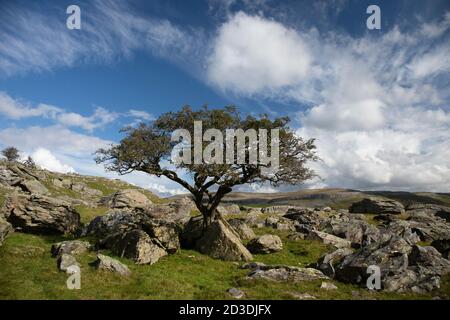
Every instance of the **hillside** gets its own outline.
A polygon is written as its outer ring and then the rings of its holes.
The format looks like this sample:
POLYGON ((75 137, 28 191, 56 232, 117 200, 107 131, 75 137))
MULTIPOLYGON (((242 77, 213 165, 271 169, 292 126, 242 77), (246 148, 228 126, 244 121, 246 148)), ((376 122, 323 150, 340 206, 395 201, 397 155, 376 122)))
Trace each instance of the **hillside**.
POLYGON ((198 212, 192 202, 185 197, 162 199, 150 192, 119 180, 73 174, 63 174, 28 168, 20 164, 0 162, 0 230, 7 230, 0 238, 0 299, 300 299, 425 299, 450 297, 450 278, 444 270, 449 262, 429 244, 448 235, 450 226, 445 220, 450 212, 443 205, 450 203, 450 194, 381 192, 365 192, 339 189, 313 190, 273 194, 231 193, 219 209, 225 221, 218 224, 218 234, 209 234, 207 246, 188 246, 195 233, 198 212), (404 278, 383 278, 384 291, 369 291, 363 284, 345 280, 346 270, 346 260, 334 262, 333 275, 323 265, 324 258, 337 252, 352 256, 372 249, 375 255, 384 254, 386 258, 384 269, 397 265, 397 257, 390 255, 399 240, 411 263, 408 272, 416 272, 417 262, 412 252, 434 260, 434 267, 422 266, 413 283, 404 284, 404 278), (386 213, 351 214, 347 209, 354 203, 370 196, 381 201, 371 202, 386 213), (63 268, 74 264, 79 265, 81 272, 81 290, 70 290, 65 286, 68 275, 63 268), (220 237, 222 247, 208 247, 209 243, 218 243, 215 237, 220 237), (412 228, 419 232, 420 237, 403 232, 412 228), (108 265, 99 254, 110 257, 115 261, 108 265), (270 240, 269 244, 256 241, 262 236, 270 240), (256 264, 245 264, 247 254, 256 264), (427 274, 432 274, 438 283, 430 282, 427 274), (418 204, 431 204, 436 206, 417 207, 418 204), (401 282, 405 287, 395 287, 401 282))

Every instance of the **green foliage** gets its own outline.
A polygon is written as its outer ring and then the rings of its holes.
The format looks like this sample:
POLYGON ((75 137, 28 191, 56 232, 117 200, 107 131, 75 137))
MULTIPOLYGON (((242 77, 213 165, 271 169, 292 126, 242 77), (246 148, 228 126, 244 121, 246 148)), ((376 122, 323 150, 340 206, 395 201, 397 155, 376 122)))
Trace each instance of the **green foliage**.
POLYGON ((7 161, 13 162, 18 160, 20 156, 19 154, 19 150, 16 148, 11 146, 4 148, 1 152, 1 154, 5 157, 7 161))

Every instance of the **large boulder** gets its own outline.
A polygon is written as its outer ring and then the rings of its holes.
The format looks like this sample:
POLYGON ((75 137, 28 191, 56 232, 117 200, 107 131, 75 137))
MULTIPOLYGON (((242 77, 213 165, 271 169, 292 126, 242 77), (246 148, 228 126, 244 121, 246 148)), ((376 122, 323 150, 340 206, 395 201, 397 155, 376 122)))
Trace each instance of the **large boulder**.
POLYGON ((117 273, 124 276, 130 276, 131 272, 127 266, 119 261, 108 256, 100 254, 97 254, 97 259, 93 264, 96 269, 117 273))
POLYGON ((133 260, 137 264, 154 264, 161 258, 167 255, 168 253, 156 239, 150 237, 144 230, 135 229, 124 233, 117 233, 107 237, 108 238, 102 240, 102 245, 107 248, 110 249, 113 254, 133 260))
POLYGON ((440 277, 450 271, 450 262, 442 257, 438 251, 432 247, 422 247, 415 245, 406 238, 394 236, 388 241, 384 243, 375 243, 365 247, 358 251, 350 255, 346 256, 336 269, 336 278, 340 281, 357 284, 364 286, 369 275, 367 272, 368 266, 376 266, 380 268, 382 289, 388 291, 405 292, 410 291, 420 293, 428 292, 439 287, 440 277))
POLYGON ((351 246, 351 242, 350 241, 324 232, 313 230, 309 232, 305 239, 310 240, 317 240, 327 245, 331 245, 335 247, 336 248, 347 248, 351 246))
POLYGON ((345 257, 353 253, 352 249, 346 248, 341 248, 326 254, 319 259, 317 263, 311 265, 313 267, 320 270, 326 275, 332 278, 334 277, 335 273, 335 265, 339 264, 345 257))
POLYGON ((45 195, 49 193, 49 190, 37 180, 33 179, 31 180, 21 180, 14 184, 13 186, 19 187, 21 190, 27 193, 32 194, 45 195))
POLYGON ((319 270, 312 268, 302 268, 290 266, 282 265, 267 265, 260 263, 252 263, 243 266, 242 268, 249 269, 253 270, 244 278, 247 280, 266 280, 280 282, 296 282, 311 281, 323 279, 330 279, 326 276, 319 270))
MULTIPOLYGON (((179 238, 180 228, 177 224, 163 220, 153 219, 144 212, 134 212, 126 210, 112 210, 106 214, 95 218, 87 227, 86 234, 94 236, 98 240, 97 245, 101 247, 112 248, 121 247, 123 241, 122 236, 127 235, 133 239, 138 236, 141 238, 150 239, 152 250, 156 252, 155 256, 161 252, 156 249, 155 245, 163 250, 167 253, 174 253, 179 249, 180 245, 179 238), (139 231, 137 234, 135 231, 139 231)), ((134 258, 140 255, 126 254, 136 260, 145 260, 147 259, 134 258)), ((134 241, 132 245, 138 245, 142 242, 134 241)), ((121 250, 115 250, 120 253, 117 255, 122 255, 121 250)), ((130 248, 126 248, 130 252, 130 248)), ((151 261, 156 260, 152 258, 151 261)), ((140 251, 138 248, 136 251, 140 251)))
POLYGON ((115 209, 145 209, 151 206, 152 202, 147 196, 135 189, 127 189, 118 191, 110 196, 102 198, 100 202, 101 204, 109 207, 115 209))
POLYGON ((231 227, 228 223, 220 219, 213 222, 208 226, 200 239, 196 243, 196 247, 198 251, 211 257, 231 261, 247 261, 252 260, 252 255, 242 243, 238 235, 231 227))
POLYGON ((2 211, 8 222, 10 222, 16 230, 30 233, 47 234, 58 234, 73 233, 79 230, 80 226, 80 216, 71 205, 66 202, 56 199, 39 195, 16 194, 10 196, 6 201, 2 211))
POLYGON ((298 232, 307 233, 311 230, 320 230, 324 228, 330 219, 330 215, 328 212, 307 208, 293 207, 295 208, 290 208, 284 216, 286 218, 296 221, 296 228, 298 232))
POLYGON ((351 213, 362 213, 383 214, 400 214, 404 213, 405 209, 403 205, 399 202, 394 200, 386 199, 366 198, 354 203, 350 206, 349 211, 351 213))
POLYGON ((13 229, 10 223, 9 223, 0 217, 0 247, 9 233, 13 231, 13 229))
POLYGON ((426 241, 426 242, 448 238, 450 233, 450 224, 443 222, 446 221, 438 217, 428 217, 425 219, 416 217, 417 220, 400 220, 392 222, 385 226, 384 228, 387 232, 395 234, 401 234, 405 232, 405 230, 411 230, 419 236, 421 241, 426 241))
POLYGON ((253 239, 246 245, 250 252, 257 254, 264 254, 276 252, 283 250, 283 245, 281 239, 277 235, 266 234, 253 239))
POLYGON ((415 203, 416 204, 411 204, 406 207, 408 215, 413 215, 416 213, 423 213, 429 215, 434 215, 440 217, 444 219, 448 222, 450 222, 450 207, 446 206, 433 204, 429 204, 415 203))
POLYGON ((245 223, 245 219, 232 219, 228 220, 228 222, 231 226, 238 234, 242 240, 250 240, 256 237, 256 236, 253 230, 245 223))
POLYGON ((167 203, 155 204, 151 206, 146 208, 146 212, 150 217, 162 220, 164 220, 181 224, 188 222, 191 216, 191 212, 196 209, 195 203, 187 197, 183 197, 183 198, 171 201, 167 203))

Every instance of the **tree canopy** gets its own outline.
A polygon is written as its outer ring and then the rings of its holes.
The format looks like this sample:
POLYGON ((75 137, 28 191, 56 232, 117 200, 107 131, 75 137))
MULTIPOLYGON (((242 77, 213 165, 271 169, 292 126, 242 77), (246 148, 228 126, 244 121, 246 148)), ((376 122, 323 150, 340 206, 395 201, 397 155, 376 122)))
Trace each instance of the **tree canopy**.
POLYGON ((259 117, 249 115, 242 117, 234 106, 220 109, 211 109, 204 107, 197 111, 186 105, 180 111, 164 113, 154 121, 134 127, 127 127, 121 131, 126 135, 118 144, 97 151, 96 162, 105 164, 106 169, 123 174, 138 171, 157 176, 164 176, 186 188, 193 196, 196 205, 204 217, 206 224, 216 218, 215 210, 224 196, 232 191, 233 186, 250 183, 269 183, 275 186, 282 184, 299 184, 315 175, 308 167, 308 162, 317 160, 314 139, 305 140, 297 136, 293 130, 288 127, 289 118, 285 117, 270 119, 266 114, 259 117), (269 163, 250 161, 253 154, 261 149, 261 139, 256 144, 252 143, 251 134, 244 137, 244 144, 238 145, 236 137, 232 138, 233 144, 227 144, 230 140, 220 138, 220 134, 226 137, 232 129, 242 132, 266 132, 267 138, 271 143, 266 153, 278 151, 276 171, 268 173, 269 163), (199 146, 201 155, 209 152, 214 158, 221 150, 223 155, 232 155, 234 162, 218 161, 214 162, 195 159, 199 146), (186 134, 196 138, 195 121, 201 121, 202 128, 201 141, 186 140, 186 134), (185 159, 187 154, 190 161, 176 162, 173 156, 174 152, 184 154, 185 159), (183 138, 172 139, 172 133, 182 129, 183 138), (180 176, 179 171, 190 174, 190 179, 184 179, 180 176), (244 152, 245 162, 238 161, 239 152, 244 152), (275 130, 278 137, 272 141, 275 130), (274 148, 274 140, 278 149, 274 148), (179 151, 175 148, 183 146, 179 151))

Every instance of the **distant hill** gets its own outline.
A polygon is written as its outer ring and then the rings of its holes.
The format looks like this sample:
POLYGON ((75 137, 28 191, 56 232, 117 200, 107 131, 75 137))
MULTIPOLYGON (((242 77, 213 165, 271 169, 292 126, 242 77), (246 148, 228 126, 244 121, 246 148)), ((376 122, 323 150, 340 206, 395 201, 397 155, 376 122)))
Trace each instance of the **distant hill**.
MULTIPOLYGON (((311 207, 329 206, 334 209, 347 208, 353 203, 367 197, 376 197, 393 199, 401 202, 405 205, 412 203, 424 203, 446 205, 450 205, 450 193, 413 192, 393 191, 363 191, 337 188, 335 189, 307 189, 290 192, 268 193, 242 192, 233 192, 227 195, 222 202, 241 204, 239 205, 257 206, 292 205, 311 207)), ((179 195, 171 198, 177 198, 187 195, 179 195)))

